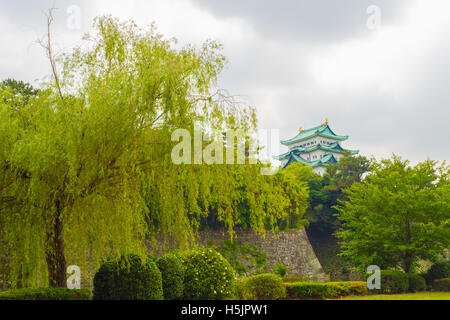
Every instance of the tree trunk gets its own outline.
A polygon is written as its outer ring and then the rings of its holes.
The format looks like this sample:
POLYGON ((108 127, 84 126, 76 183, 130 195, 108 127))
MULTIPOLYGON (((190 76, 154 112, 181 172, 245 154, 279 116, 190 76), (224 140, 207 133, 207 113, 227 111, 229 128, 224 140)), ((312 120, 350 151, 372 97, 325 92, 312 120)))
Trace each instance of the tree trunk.
POLYGON ((404 272, 409 274, 410 272, 411 274, 412 268, 412 262, 410 258, 406 258, 404 264, 404 272))
POLYGON ((59 201, 57 201, 56 212, 56 216, 54 222, 52 230, 48 232, 47 237, 47 246, 46 259, 48 268, 49 280, 49 285, 52 287, 66 287, 66 261, 64 253, 64 244, 62 234, 63 227, 61 219, 61 215, 62 209, 59 201))
MULTIPOLYGON (((413 257, 411 253, 408 251, 406 251, 404 255, 404 272, 409 274, 412 270, 413 261, 413 257)), ((411 244, 411 227, 410 222, 408 218, 406 218, 406 224, 405 222, 406 228, 406 242, 408 246, 411 244)))

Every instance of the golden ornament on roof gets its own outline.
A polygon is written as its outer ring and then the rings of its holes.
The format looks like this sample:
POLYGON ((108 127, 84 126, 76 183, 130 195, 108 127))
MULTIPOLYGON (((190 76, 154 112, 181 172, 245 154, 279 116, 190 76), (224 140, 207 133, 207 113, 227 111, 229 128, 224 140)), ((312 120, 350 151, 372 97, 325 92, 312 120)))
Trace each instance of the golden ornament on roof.
POLYGON ((303 130, 302 127, 300 127, 299 130, 300 134, 303 130))
POLYGON ((329 121, 328 122, 328 118, 326 118, 324 124, 327 125, 329 121))

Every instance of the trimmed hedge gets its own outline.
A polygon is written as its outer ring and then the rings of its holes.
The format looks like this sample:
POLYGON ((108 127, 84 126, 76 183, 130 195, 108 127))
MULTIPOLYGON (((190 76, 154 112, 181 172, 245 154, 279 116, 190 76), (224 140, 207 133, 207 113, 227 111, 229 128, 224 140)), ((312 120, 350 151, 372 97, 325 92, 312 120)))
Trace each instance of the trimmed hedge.
POLYGON ((281 277, 277 275, 273 274, 261 274, 253 276, 246 278, 238 279, 236 287, 236 295, 238 299, 245 300, 277 300, 282 299, 286 297, 286 291, 281 277))
POLYGON ((421 276, 417 274, 407 274, 407 276, 409 280, 409 286, 408 291, 411 292, 418 292, 425 291, 427 287, 425 279, 421 276))
POLYGON ((0 300, 91 300, 91 292, 87 289, 80 289, 82 290, 75 289, 71 290, 66 288, 44 287, 46 288, 30 288, 18 289, 2 292, 0 292, 0 300))
POLYGON ((328 282, 329 284, 333 284, 337 286, 339 294, 339 296, 358 295, 363 295, 368 294, 367 283, 363 281, 344 281, 340 282, 328 282))
POLYGON ((442 261, 444 262, 439 262, 432 265, 428 271, 427 274, 428 279, 432 284, 435 280, 439 279, 448 278, 450 277, 450 261, 442 261))
POLYGON ((435 291, 439 291, 450 292, 450 278, 442 278, 444 279, 440 279, 434 280, 433 285, 433 290, 435 291))
POLYGON ((335 284, 331 283, 315 283, 297 282, 292 283, 285 283, 287 293, 287 297, 291 299, 318 299, 335 298, 339 297, 341 292, 339 287, 335 284))
POLYGON ((153 260, 150 258, 141 259, 140 255, 132 254, 123 255, 118 259, 108 259, 102 263, 94 278, 94 289, 93 296, 94 300, 163 300, 162 280, 161 273, 153 260))
POLYGON ((285 283, 285 285, 287 292, 287 297, 291 299, 328 299, 351 295, 363 295, 368 293, 366 282, 360 281, 347 281, 343 282, 312 283, 303 282, 285 283))
POLYGON ((184 293, 183 295, 185 299, 215 300, 228 299, 233 299, 235 294, 235 272, 231 265, 222 255, 212 248, 198 247, 181 253, 180 258, 185 269, 184 286, 184 293))
POLYGON ((162 280, 163 290, 164 299, 169 300, 174 300, 182 298, 184 289, 184 268, 181 261, 178 257, 173 254, 166 254, 159 258, 156 263, 160 271, 162 276, 162 280))
POLYGON ((381 270, 381 289, 375 289, 371 291, 378 293, 388 294, 401 293, 407 293, 409 288, 409 277, 404 272, 395 270, 381 270))

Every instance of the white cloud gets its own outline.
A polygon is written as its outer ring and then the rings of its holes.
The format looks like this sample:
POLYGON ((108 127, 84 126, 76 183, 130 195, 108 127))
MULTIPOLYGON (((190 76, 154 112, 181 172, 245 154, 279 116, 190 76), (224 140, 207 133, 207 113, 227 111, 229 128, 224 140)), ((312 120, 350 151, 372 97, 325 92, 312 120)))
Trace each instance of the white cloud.
MULTIPOLYGON (((312 57, 309 65, 316 84, 326 92, 348 91, 353 92, 369 89, 377 90, 381 93, 391 95, 399 100, 407 100, 411 92, 417 91, 422 80, 417 75, 416 70, 422 66, 424 60, 438 50, 449 31, 448 17, 447 13, 450 8, 450 2, 439 1, 439 6, 427 6, 423 1, 412 6, 405 20, 397 24, 381 28, 381 30, 369 33, 367 37, 350 40, 331 46, 325 51, 312 57)), ((403 106, 399 102, 398 106, 403 106)))

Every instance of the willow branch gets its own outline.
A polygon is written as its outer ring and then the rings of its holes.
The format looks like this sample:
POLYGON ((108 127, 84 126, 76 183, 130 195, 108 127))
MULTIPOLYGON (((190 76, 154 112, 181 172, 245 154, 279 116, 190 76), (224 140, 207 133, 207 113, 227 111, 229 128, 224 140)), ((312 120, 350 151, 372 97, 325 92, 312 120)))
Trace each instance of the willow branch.
POLYGON ((55 82, 56 87, 60 96, 61 100, 64 100, 58 74, 57 71, 56 63, 52 48, 51 35, 51 26, 53 22, 53 12, 54 8, 50 9, 47 14, 46 13, 47 19, 47 41, 46 43, 41 40, 37 41, 45 50, 51 66, 53 75, 55 82))

